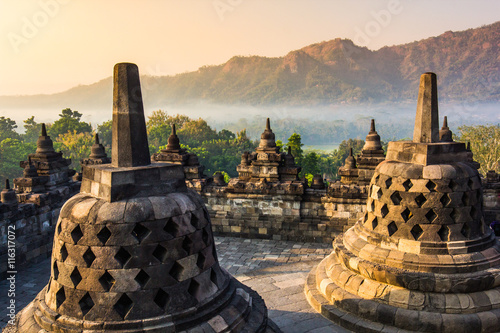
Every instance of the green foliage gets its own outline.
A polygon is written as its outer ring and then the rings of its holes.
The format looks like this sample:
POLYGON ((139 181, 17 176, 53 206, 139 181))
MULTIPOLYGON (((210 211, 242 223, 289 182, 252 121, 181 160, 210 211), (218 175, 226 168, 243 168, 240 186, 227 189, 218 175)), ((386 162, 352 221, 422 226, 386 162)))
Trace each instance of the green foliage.
POLYGON ((302 165, 303 152, 302 147, 303 145, 301 141, 301 137, 300 134, 294 133, 289 137, 286 149, 288 149, 288 147, 291 147, 291 152, 295 159, 296 164, 301 165, 302 165))
POLYGON ((77 133, 92 132, 92 128, 90 124, 82 121, 80 121, 82 114, 77 111, 73 111, 69 108, 65 108, 67 109, 63 109, 60 115, 60 119, 54 122, 47 130, 49 135, 54 141, 59 135, 63 134, 76 132, 77 133))
POLYGON ((182 115, 169 116, 165 111, 160 110, 156 110, 148 118, 146 125, 148 136, 148 141, 150 146, 154 148, 150 152, 157 151, 160 146, 166 144, 171 133, 171 128, 174 123, 177 129, 183 127, 186 122, 193 121, 188 116, 182 115))
POLYGON ((26 142, 36 143, 41 133, 42 124, 38 123, 34 120, 34 116, 31 117, 23 121, 24 123, 25 132, 22 136, 23 141, 26 142))
POLYGON ((312 182, 314 175, 309 173, 306 173, 304 176, 306 179, 308 183, 308 187, 309 186, 313 183, 312 182))
POLYGON ((284 147, 284 145, 282 141, 280 140, 276 140, 276 146, 281 149, 278 151, 283 151, 284 147))
POLYGON ((103 146, 107 147, 110 149, 112 142, 112 120, 107 120, 109 121, 104 122, 100 125, 97 126, 97 132, 99 136, 100 142, 103 146))
POLYGON ((34 153, 36 149, 36 145, 32 143, 26 143, 18 139, 11 138, 7 138, 0 142, 0 183, 3 184, 5 179, 10 179, 12 185, 12 180, 15 178, 21 177, 23 170, 20 166, 19 162, 27 159, 28 154, 34 153))
POLYGON ((456 137, 457 140, 463 142, 470 142, 471 150, 472 151, 474 160, 480 163, 480 171, 484 177, 489 170, 495 170, 496 172, 500 172, 500 125, 487 125, 467 126, 465 125, 458 128, 458 134, 456 137))
POLYGON ((223 175, 224 179, 224 180, 227 184, 229 182, 231 178, 227 172, 223 171, 216 171, 216 172, 215 171, 213 175, 214 177, 217 172, 219 172, 223 175))
POLYGON ((319 164, 321 157, 319 154, 313 151, 306 154, 302 162, 302 174, 313 174, 311 175, 320 174, 321 172, 320 166, 319 164))
POLYGON ((0 141, 4 141, 3 140, 8 138, 19 139, 19 135, 16 131, 15 133, 15 128, 17 128, 16 122, 12 119, 1 116, 0 119, 0 141))
POLYGON ((75 131, 72 133, 69 132, 58 136, 54 145, 57 149, 62 151, 65 158, 70 158, 72 161, 72 167, 79 172, 81 170, 80 161, 83 159, 88 158, 91 152, 91 147, 94 142, 94 135, 88 132, 82 133, 78 133, 75 131))

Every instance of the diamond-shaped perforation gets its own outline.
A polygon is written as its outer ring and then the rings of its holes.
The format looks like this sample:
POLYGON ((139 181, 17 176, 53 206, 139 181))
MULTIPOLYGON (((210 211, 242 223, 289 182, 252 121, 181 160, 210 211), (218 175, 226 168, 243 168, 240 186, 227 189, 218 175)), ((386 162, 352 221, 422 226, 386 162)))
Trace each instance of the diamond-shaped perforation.
POLYGON ((182 248, 189 254, 192 254, 193 249, 193 245, 194 245, 189 236, 185 236, 182 244, 182 248))
POLYGON ((431 192, 434 192, 437 186, 433 181, 429 180, 426 184, 426 188, 431 192))
POLYGON ((374 179, 374 183, 376 184, 379 180, 380 176, 378 173, 374 179))
POLYGON ((59 275, 59 271, 57 261, 54 261, 53 266, 53 275, 55 280, 57 280, 59 275))
POLYGON ((168 304, 169 304, 170 298, 168 294, 164 290, 160 289, 159 289, 155 296, 154 301, 157 306, 164 310, 165 310, 168 304))
POLYGON ((477 212, 477 208, 476 210, 475 206, 471 206, 470 213, 471 218, 474 220, 476 219, 477 212))
POLYGON ((368 218, 368 214, 366 212, 363 217, 363 221, 364 223, 367 222, 368 218))
POLYGON ((204 218, 205 216, 206 221, 210 222, 210 215, 208 211, 204 209, 203 212, 204 218))
POLYGON ((90 267, 96 258, 96 257, 92 251, 90 247, 89 247, 83 255, 83 258, 87 265, 87 267, 90 267))
POLYGON ((389 236, 392 236, 398 229, 396 224, 393 220, 392 222, 388 224, 387 228, 388 230, 389 236))
POLYGON ((176 261, 169 271, 169 275, 170 275, 175 279, 178 281, 179 281, 181 275, 184 269, 180 264, 176 261))
POLYGON ((453 209, 450 214, 451 219, 455 222, 457 222, 460 214, 459 214, 458 210, 454 209, 453 209))
POLYGON ((64 287, 62 287, 57 291, 56 296, 56 308, 58 308, 63 304, 66 299, 65 290, 64 292, 64 287))
POLYGON ((111 234, 110 230, 105 226, 98 232, 97 237, 102 244, 105 245, 109 238, 110 238, 111 234))
POLYGON ((79 240, 83 237, 83 233, 81 229, 80 225, 78 225, 72 230, 71 235, 71 236, 75 244, 77 244, 79 240))
POLYGON ((199 293, 200 288, 200 284, 194 279, 192 279, 188 288, 188 292, 190 295, 196 299, 199 293))
POLYGON ((385 217, 389 212, 389 210, 386 204, 384 204, 381 208, 381 213, 382 217, 385 217))
POLYGON ((467 223, 464 223, 462 228, 461 229, 461 233, 465 238, 469 238, 471 233, 471 229, 467 223))
POLYGON ((67 259, 68 255, 68 252, 66 248, 65 244, 63 244, 60 251, 61 257, 63 262, 67 259))
POLYGON ((466 206, 470 205, 469 204, 469 197, 467 193, 465 191, 462 195, 462 196, 461 200, 463 205, 466 206))
POLYGON ((150 277, 145 271, 141 269, 137 275, 136 275, 135 280, 141 287, 143 290, 145 286, 149 281, 150 279, 150 277))
POLYGON ((443 194, 440 199, 440 203, 441 202, 443 207, 445 207, 449 205, 451 201, 450 196, 449 198, 448 194, 443 194))
POLYGON ((114 257, 121 265, 122 267, 125 266, 128 261, 131 257, 130 253, 122 247, 121 247, 114 257))
POLYGON ((163 229, 166 232, 174 237, 177 237, 178 231, 179 229, 177 224, 170 218, 166 223, 163 229))
POLYGON ((375 210, 375 203, 372 199, 370 205, 370 207, 372 212, 376 211, 375 210))
POLYGON ((402 198, 398 191, 394 192, 390 197, 390 198, 394 205, 400 205, 400 204, 402 200, 402 198))
POLYGON ((107 271, 106 271, 98 280, 105 291, 109 291, 115 283, 116 282, 112 275, 107 271))
POLYGON ((152 255, 159 261, 163 263, 167 255, 167 250, 161 245, 157 245, 157 246, 153 252, 152 255))
POLYGON ((211 282, 215 285, 218 286, 217 280, 217 276, 215 271, 213 268, 211 271, 210 278, 211 282))
POLYGON ((385 182, 386 188, 387 188, 389 189, 392 184, 392 178, 388 178, 385 182))
POLYGON ((407 208, 405 208, 405 209, 401 214, 402 217, 405 222, 406 222, 410 219, 412 215, 411 211, 407 208))
POLYGON ((412 232, 411 233, 415 240, 419 240, 417 239, 422 235, 423 231, 423 229, 417 224, 418 225, 414 225, 410 232, 412 232))
POLYGON ((59 236, 60 235, 62 231, 62 227, 61 223, 59 223, 57 228, 57 232, 59 236))
POLYGON ((449 237, 450 231, 448 227, 444 225, 439 229, 438 233, 437 231, 439 238, 440 236, 441 241, 449 241, 449 237))
POLYGON ((192 226, 196 229, 198 229, 199 225, 199 218, 193 213, 192 212, 190 222, 192 226))
POLYGON ((435 210, 431 209, 425 214, 426 219, 430 222, 432 223, 437 216, 437 214, 433 211, 435 210))
POLYGON ((114 310, 120 315, 123 320, 129 312, 133 305, 133 301, 126 295, 128 294, 123 294, 120 298, 115 304, 114 306, 114 310))
POLYGON ((404 182, 402 183, 404 184, 402 184, 406 191, 408 191, 412 188, 413 184, 410 179, 408 179, 404 182))
POLYGON ((89 293, 88 292, 80 299, 79 304, 81 310, 84 317, 90 310, 91 310, 94 305, 94 303, 89 293))
POLYGON ((77 287, 80 282, 81 282, 82 278, 79 272, 77 267, 74 267, 74 268, 70 276, 70 278, 75 288, 77 287))
POLYGON ((376 230, 375 229, 378 225, 378 221, 377 217, 374 217, 373 221, 372 219, 372 230, 376 230))
POLYGON ((201 269, 199 270, 203 270, 204 269, 204 265, 206 260, 206 258, 203 254, 203 253, 200 252, 198 255, 197 262, 197 266, 201 269))
POLYGON ((468 182, 467 184, 470 190, 473 190, 474 184, 474 182, 472 178, 469 178, 468 182))
POLYGON ((418 207, 422 207, 422 206, 427 200, 425 196, 422 193, 418 195, 415 199, 415 201, 418 207))
POLYGON ((448 187, 453 191, 455 191, 459 188, 459 184, 454 181, 455 180, 450 180, 449 185, 448 183, 448 187))
POLYGON ((476 195, 476 197, 477 201, 482 202, 482 191, 483 190, 479 189, 475 191, 476 195))
POLYGON ((137 223, 132 231, 132 234, 138 241, 140 243, 149 235, 151 231, 147 228, 142 225, 141 223, 137 223))
POLYGON ((376 190, 375 195, 375 196, 378 200, 379 199, 382 197, 383 193, 382 189, 380 187, 376 190))

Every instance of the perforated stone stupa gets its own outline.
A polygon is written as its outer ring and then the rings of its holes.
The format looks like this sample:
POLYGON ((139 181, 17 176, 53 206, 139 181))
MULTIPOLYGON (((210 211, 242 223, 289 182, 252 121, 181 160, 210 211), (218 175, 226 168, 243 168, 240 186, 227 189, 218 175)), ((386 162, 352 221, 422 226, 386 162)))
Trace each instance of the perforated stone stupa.
POLYGON ((305 287, 306 295, 312 306, 326 317, 356 332, 499 332, 500 325, 500 246, 492 231, 483 221, 481 180, 475 166, 469 159, 465 144, 451 141, 446 122, 439 137, 436 74, 426 73, 421 76, 416 119, 413 141, 389 142, 386 160, 378 165, 372 178, 365 216, 343 235, 333 241, 333 252, 310 273, 305 287))
POLYGON ((68 200, 63 207, 57 224, 52 256, 51 276, 48 284, 30 304, 17 315, 16 328, 20 333, 70 332, 274 332, 268 326, 267 312, 264 302, 255 292, 241 284, 219 266, 208 213, 200 196, 186 187, 182 165, 150 162, 138 70, 135 64, 121 63, 114 67, 114 90, 112 164, 88 165, 84 168, 81 193, 68 200))

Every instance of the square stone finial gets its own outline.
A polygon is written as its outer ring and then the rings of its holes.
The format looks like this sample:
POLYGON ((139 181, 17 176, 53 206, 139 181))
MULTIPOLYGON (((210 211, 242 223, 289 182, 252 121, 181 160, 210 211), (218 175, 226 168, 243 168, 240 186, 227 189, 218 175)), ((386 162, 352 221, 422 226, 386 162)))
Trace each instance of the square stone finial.
POLYGON ((415 125, 414 129, 413 142, 420 143, 428 143, 439 142, 439 126, 438 107, 437 84, 437 78, 435 73, 425 73, 421 75, 420 82, 417 106, 415 125))
POLYGON ((114 68, 113 107, 112 146, 112 166, 119 167, 128 167, 145 166, 151 164, 145 121, 140 83, 139 73, 137 65, 130 63, 117 63, 114 68))

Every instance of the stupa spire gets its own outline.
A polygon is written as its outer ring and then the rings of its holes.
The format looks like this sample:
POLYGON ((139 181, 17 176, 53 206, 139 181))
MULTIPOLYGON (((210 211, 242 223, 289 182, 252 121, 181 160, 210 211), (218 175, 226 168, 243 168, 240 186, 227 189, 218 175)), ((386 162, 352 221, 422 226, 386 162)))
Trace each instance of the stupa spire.
POLYGON ((129 167, 150 165, 151 161, 150 158, 141 91, 139 73, 137 65, 130 63, 117 63, 114 68, 113 110, 112 149, 112 165, 116 167, 129 167))
POLYGON ((413 141, 419 143, 431 143, 439 141, 438 114, 437 75, 429 72, 421 75, 418 98, 415 125, 414 130, 413 141))

